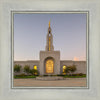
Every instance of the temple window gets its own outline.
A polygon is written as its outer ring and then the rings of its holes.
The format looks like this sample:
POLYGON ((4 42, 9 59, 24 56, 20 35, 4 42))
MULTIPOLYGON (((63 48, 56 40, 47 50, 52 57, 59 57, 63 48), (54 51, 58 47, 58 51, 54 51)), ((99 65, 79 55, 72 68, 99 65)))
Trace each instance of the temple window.
POLYGON ((63 69, 63 73, 65 73, 66 66, 64 64, 63 69))
POLYGON ((37 70, 37 66, 35 64, 34 69, 37 70))

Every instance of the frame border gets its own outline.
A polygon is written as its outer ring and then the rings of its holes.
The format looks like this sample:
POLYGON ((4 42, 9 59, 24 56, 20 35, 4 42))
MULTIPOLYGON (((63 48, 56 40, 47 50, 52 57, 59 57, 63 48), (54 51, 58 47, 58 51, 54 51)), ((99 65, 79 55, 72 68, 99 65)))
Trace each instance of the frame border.
POLYGON ((26 10, 22 11, 20 10, 21 11, 12 10, 11 13, 11 89, 89 89, 89 11, 30 11, 32 10, 24 11, 26 10), (67 13, 71 14, 69 13, 76 13, 74 14, 79 13, 86 13, 87 14, 86 19, 86 68, 87 66, 86 71, 87 71, 86 76, 86 85, 88 86, 84 87, 80 87, 82 86, 76 87, 72 86, 74 87, 23 87, 25 86, 21 87, 14 87, 13 84, 14 80, 13 75, 14 71, 13 73, 14 58, 14 14, 23 14, 21 13, 25 14, 30 13, 31 14, 35 14, 33 13, 38 14, 50 14, 55 13, 53 14, 58 13, 62 14, 65 13, 63 14, 67 13))

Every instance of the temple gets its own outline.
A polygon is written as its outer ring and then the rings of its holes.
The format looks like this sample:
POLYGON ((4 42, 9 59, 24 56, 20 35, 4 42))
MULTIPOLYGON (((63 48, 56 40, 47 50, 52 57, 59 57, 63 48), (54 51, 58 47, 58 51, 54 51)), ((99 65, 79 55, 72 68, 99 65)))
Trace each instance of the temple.
POLYGON ((20 61, 14 61, 14 65, 17 64, 21 65, 22 66, 21 71, 20 73, 24 73, 24 71, 23 70, 25 65, 29 65, 31 69, 37 69, 39 73, 39 75, 55 75, 62 74, 64 69, 67 67, 65 66, 72 65, 76 65, 77 69, 74 73, 81 73, 86 74, 86 61, 81 61, 65 60, 60 60, 60 51, 56 50, 54 50, 53 42, 53 38, 52 31, 50 24, 50 20, 49 23, 48 30, 46 38, 46 44, 45 49, 44 51, 40 51, 39 57, 40 55, 40 60, 36 60, 20 61))

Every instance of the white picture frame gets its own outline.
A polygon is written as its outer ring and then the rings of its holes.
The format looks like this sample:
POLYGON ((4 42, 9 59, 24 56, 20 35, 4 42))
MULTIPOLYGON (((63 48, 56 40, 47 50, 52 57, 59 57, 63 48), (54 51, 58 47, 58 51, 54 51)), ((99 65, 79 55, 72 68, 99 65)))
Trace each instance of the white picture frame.
POLYGON ((54 11, 40 11, 42 12, 38 11, 28 11, 24 10, 26 11, 11 11, 11 33, 12 37, 11 35, 12 39, 11 38, 12 47, 11 45, 12 51, 12 63, 11 67, 12 65, 11 69, 12 73, 11 71, 11 88, 17 89, 15 88, 20 89, 22 88, 25 89, 31 88, 36 89, 34 88, 38 89, 36 88, 41 89, 49 89, 53 88, 54 89, 59 89, 57 88, 64 89, 62 88, 66 89, 64 88, 69 89, 88 89, 89 87, 89 66, 88 61, 89 63, 88 57, 89 53, 88 55, 88 42, 89 44, 88 39, 89 41, 88 37, 89 33, 88 27, 89 29, 89 11, 56 11, 58 12, 54 11), (13 75, 14 71, 14 67, 13 69, 14 63, 14 41, 15 43, 14 37, 15 33, 14 35, 14 15, 17 14, 45 14, 43 15, 48 14, 86 14, 86 31, 85 35, 86 41, 85 48, 86 46, 85 52, 86 52, 85 56, 86 54, 86 80, 85 78, 86 82, 86 86, 70 86, 64 87, 66 86, 53 87, 49 86, 51 87, 43 86, 45 87, 41 86, 38 87, 34 86, 29 86, 31 87, 23 86, 14 86, 14 73, 13 75))
POLYGON ((0 96, 2 99, 3 100, 9 100, 14 99, 12 100, 21 99, 38 100, 42 99, 40 100, 59 100, 63 99, 64 100, 68 99, 72 100, 76 99, 81 100, 79 99, 85 100, 83 99, 87 100, 91 99, 92 100, 99 100, 100 98, 99 93, 100 95, 100 87, 99 68, 100 62, 99 64, 100 55, 99 57, 100 51, 99 53, 100 47, 100 41, 99 36, 100 38, 99 29, 99 20, 100 15, 99 11, 100 7, 99 4, 100 4, 99 0, 92 1, 90 0, 84 1, 86 0, 81 0, 73 1, 75 0, 55 1, 48 1, 50 0, 44 1, 46 0, 42 1, 38 0, 37 1, 33 0, 27 1, 23 0, 19 1, 14 1, 10 0, 6 1, 5 0, 1 0, 0 3, 0 25, 0 43, 1 41, 0 50, 0 74, 0 81, 1 79, 0 88, 0 96), (88 48, 89 52, 89 88, 85 89, 61 89, 46 89, 48 88, 40 89, 17 89, 11 88, 11 75, 12 55, 12 43, 11 27, 11 11, 14 11, 23 11, 27 10, 32 11, 88 11, 89 13, 89 38, 88 36, 89 42, 88 48))

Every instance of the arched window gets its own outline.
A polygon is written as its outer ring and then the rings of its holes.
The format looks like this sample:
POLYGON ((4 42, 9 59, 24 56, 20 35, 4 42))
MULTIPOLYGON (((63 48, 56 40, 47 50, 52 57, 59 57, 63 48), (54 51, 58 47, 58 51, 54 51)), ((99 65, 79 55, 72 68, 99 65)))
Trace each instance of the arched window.
POLYGON ((63 69, 63 73, 65 73, 66 66, 64 64, 63 69))
POLYGON ((37 66, 35 64, 34 69, 37 70, 37 66))

